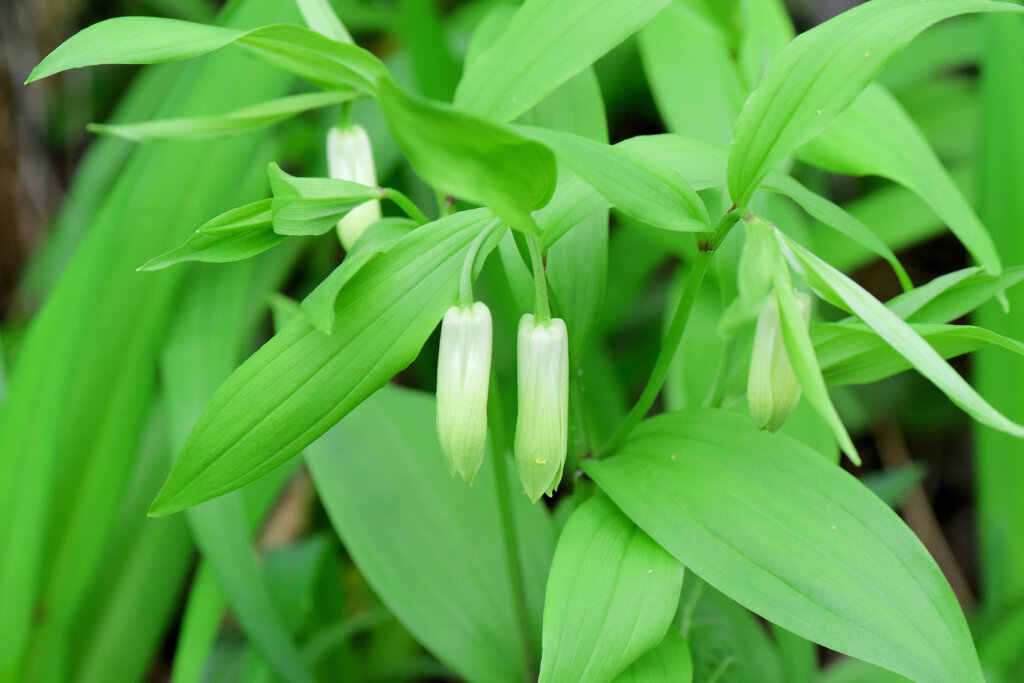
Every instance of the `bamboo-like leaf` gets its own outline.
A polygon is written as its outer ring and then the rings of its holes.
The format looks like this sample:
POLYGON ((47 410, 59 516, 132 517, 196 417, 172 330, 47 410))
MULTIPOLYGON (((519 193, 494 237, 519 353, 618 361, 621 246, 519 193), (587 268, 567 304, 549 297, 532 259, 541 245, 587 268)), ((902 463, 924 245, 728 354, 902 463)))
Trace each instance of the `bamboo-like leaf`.
POLYGON ((746 204, 765 175, 797 147, 818 135, 849 105, 881 70, 887 61, 922 31, 934 23, 959 14, 988 11, 1024 11, 1007 3, 975 0, 875 0, 854 8, 800 35, 777 56, 767 74, 741 111, 729 157, 728 186, 733 200, 740 205, 746 204))
POLYGON ((791 263, 804 274, 811 286, 825 295, 843 300, 851 311, 903 356, 925 377, 931 381, 956 404, 981 423, 1019 437, 1024 437, 1024 428, 1005 417, 987 402, 919 335, 894 313, 857 284, 793 241, 778 233, 781 243, 786 246, 791 263))
POLYGON ((235 489, 289 460, 412 361, 455 297, 464 254, 481 230, 493 231, 484 251, 493 247, 498 235, 489 212, 479 210, 459 213, 416 230, 358 272, 348 284, 337 301, 336 318, 342 322, 331 336, 321 333, 304 318, 294 319, 251 357, 221 386, 200 418, 151 510, 156 515, 171 513, 235 489))
POLYGON ((110 124, 90 124, 86 127, 92 132, 111 135, 138 142, 169 139, 205 139, 240 134, 272 125, 309 110, 349 101, 355 97, 355 92, 331 91, 330 92, 302 94, 272 100, 221 115, 156 120, 136 123, 110 124))
POLYGON ((765 618, 801 636, 916 679, 982 683, 983 679, 968 626, 950 587, 923 545, 887 505, 848 474, 805 446, 785 436, 758 431, 745 417, 719 410, 699 410, 661 415, 640 424, 615 458, 584 462, 584 470, 636 524, 708 583, 765 618))
POLYGON ((467 68, 455 94, 455 104, 484 116, 504 122, 511 121, 531 108, 556 88, 584 69, 637 30, 666 5, 669 0, 638 0, 629 4, 616 0, 594 0, 583 3, 573 0, 527 0, 515 13, 504 34, 467 68))
POLYGON ((540 682, 563 681, 610 681, 644 653, 663 639, 675 612, 683 576, 683 566, 641 531, 605 498, 593 498, 573 512, 561 533, 550 571, 545 604, 540 682), (590 595, 601 596, 600 600, 580 599, 590 595))

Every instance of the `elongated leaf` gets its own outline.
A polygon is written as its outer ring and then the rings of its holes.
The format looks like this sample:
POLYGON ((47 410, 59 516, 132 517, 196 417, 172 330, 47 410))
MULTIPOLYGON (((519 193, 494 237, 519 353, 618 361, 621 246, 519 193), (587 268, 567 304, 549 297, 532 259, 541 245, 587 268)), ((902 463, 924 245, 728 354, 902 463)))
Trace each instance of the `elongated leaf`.
POLYGON ((601 193, 610 203, 636 219, 663 229, 700 232, 709 230, 707 209, 694 189, 684 177, 670 167, 619 147, 614 147, 576 135, 543 129, 533 128, 528 134, 546 143, 588 183, 601 193))
POLYGON ((171 19, 150 17, 119 17, 100 22, 84 29, 60 45, 32 71, 26 83, 69 69, 102 64, 146 64, 192 58, 237 42, 267 61, 325 87, 346 89, 355 88, 365 93, 375 94, 378 82, 387 76, 384 67, 372 54, 354 45, 337 42, 314 31, 297 25, 277 24, 244 31, 171 19))
POLYGON ((381 86, 380 102, 394 137, 405 152, 411 165, 428 183, 441 191, 488 207, 518 230, 538 232, 530 212, 547 204, 553 193, 557 175, 555 157, 548 148, 487 120, 461 112, 449 106, 405 94, 388 79, 381 86))
POLYGON ((284 172, 275 162, 268 166, 268 173, 273 194, 271 213, 274 231, 280 235, 319 235, 331 230, 340 218, 354 208, 370 200, 382 197, 382 189, 344 180, 329 178, 308 178, 292 176, 284 172))
POLYGON ((254 354, 221 386, 200 418, 151 510, 153 514, 166 514, 220 495, 255 479, 290 459, 411 362, 454 298, 465 252, 481 230, 493 230, 493 220, 485 210, 459 213, 416 230, 355 275, 337 300, 336 317, 341 323, 332 335, 324 335, 303 318, 295 319, 254 354))
POLYGON ((353 43, 352 37, 330 5, 326 0, 296 0, 297 5, 307 26, 311 29, 333 40, 343 43, 353 43))
POLYGON ((582 4, 576 0, 527 0, 517 11, 501 38, 469 65, 455 93, 455 104, 478 114, 504 122, 511 121, 531 108, 556 88, 584 69, 638 29, 666 5, 669 0, 640 0, 625 4, 617 0, 596 0, 582 4))
POLYGON ((850 476, 798 442, 784 436, 758 431, 745 417, 721 411, 701 410, 661 415, 640 425, 616 458, 584 462, 584 469, 630 518, 695 573, 732 598, 780 626, 836 650, 870 661, 918 680, 983 681, 968 628, 953 593, 923 545, 884 503, 850 476))
POLYGON ((286 239, 286 236, 275 233, 271 227, 267 226, 240 231, 220 232, 211 234, 195 232, 179 247, 151 259, 138 268, 143 271, 153 271, 160 270, 179 263, 191 261, 222 263, 246 259, 276 246, 286 239))
POLYGON ((995 276, 1001 269, 1000 259, 990 236, 959 189, 932 150, 927 140, 896 99, 881 86, 873 85, 865 89, 855 101, 821 134, 798 151, 800 158, 832 171, 853 175, 877 175, 887 177, 912 189, 945 221, 978 262, 995 276))
MULTIPOLYGON (((825 380, 831 384, 855 384, 872 382, 912 368, 912 364, 876 333, 861 323, 820 325, 812 331, 812 336, 825 380)), ((989 330, 967 325, 911 324, 911 329, 922 338, 943 358, 950 358, 972 352, 990 346, 996 346, 1024 356, 1024 344, 989 330)))
POLYGON ((356 95, 351 92, 334 91, 296 95, 269 101, 221 115, 158 120, 135 123, 113 124, 90 124, 86 127, 92 132, 113 135, 137 142, 167 139, 205 139, 244 133, 277 123, 303 112, 351 100, 356 95))
POLYGON ((1017 436, 1024 437, 1024 428, 1008 419, 989 404, 925 341, 894 313, 854 282, 793 241, 776 233, 789 249, 791 261, 795 267, 803 271, 812 287, 844 301, 855 314, 906 359, 925 377, 931 381, 956 404, 981 423, 1017 436))
POLYGON ((798 146, 818 135, 844 110, 850 105, 892 56, 930 25, 958 14, 986 11, 1024 11, 1006 3, 976 0, 875 0, 852 9, 800 35, 777 56, 765 77, 746 103, 739 117, 729 158, 728 183, 730 194, 737 204, 744 205, 767 173, 798 146))
POLYGON ((659 645, 645 653, 615 679, 615 683, 691 683, 693 676, 693 665, 689 647, 686 640, 677 630, 670 629, 659 645))
MULTIPOLYGON (((435 432, 436 407, 433 396, 389 385, 374 395, 307 450, 307 459, 314 482, 334 527, 366 579, 389 608, 432 653, 466 679, 474 681, 510 681, 523 679, 525 672, 524 645, 517 621, 500 524, 495 468, 488 456, 471 487, 448 475, 435 432)), ((531 628, 539 628, 544 583, 554 544, 554 530, 543 507, 530 505, 518 481, 509 485, 520 548, 531 628)))
POLYGON ((603 497, 590 500, 574 512, 562 531, 549 574, 545 607, 540 681, 610 681, 664 637, 674 615, 682 582, 683 566, 641 531, 612 504, 603 497), (587 596, 601 596, 601 600, 591 600, 587 596))

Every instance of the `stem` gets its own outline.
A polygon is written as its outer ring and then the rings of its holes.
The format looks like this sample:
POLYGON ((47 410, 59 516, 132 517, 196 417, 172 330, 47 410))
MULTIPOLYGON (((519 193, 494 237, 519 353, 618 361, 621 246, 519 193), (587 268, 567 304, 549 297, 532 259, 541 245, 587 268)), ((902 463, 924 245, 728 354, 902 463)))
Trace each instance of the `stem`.
POLYGON ((698 252, 686 281, 679 303, 651 374, 639 398, 624 420, 606 444, 595 454, 595 458, 602 458, 614 451, 644 417, 653 405, 662 388, 674 356, 680 344, 701 284, 706 273, 711 255, 738 219, 737 212, 735 208, 725 214, 716 227, 714 233, 698 235, 698 252))
POLYGON ((472 287, 473 275, 473 270, 479 250, 484 240, 488 234, 488 230, 483 230, 478 235, 468 249, 462 268, 460 282, 460 293, 459 302, 462 307, 469 308, 474 303, 472 287))
POLYGON ((539 326, 545 326, 549 323, 551 318, 544 267, 539 238, 529 233, 526 238, 530 254, 535 286, 535 324, 539 326))
POLYGON ((431 221, 427 216, 414 202, 401 192, 392 188, 382 188, 382 197, 390 200, 403 210, 406 214, 420 225, 423 225, 431 221))
POLYGON ((524 678, 527 682, 535 678, 536 660, 532 645, 533 639, 520 556, 507 459, 508 448, 505 439, 496 373, 492 372, 488 406, 488 420, 491 433, 491 446, 495 467, 495 481, 506 561, 512 589, 518 625, 522 641, 525 666, 524 678))

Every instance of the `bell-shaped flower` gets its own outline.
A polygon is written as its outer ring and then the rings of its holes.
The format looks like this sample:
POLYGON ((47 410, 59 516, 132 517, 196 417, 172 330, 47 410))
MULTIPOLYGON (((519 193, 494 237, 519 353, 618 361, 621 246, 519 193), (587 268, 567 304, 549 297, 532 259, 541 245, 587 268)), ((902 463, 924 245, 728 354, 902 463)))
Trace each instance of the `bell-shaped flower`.
MULTIPOLYGON (((747 390, 749 411, 758 427, 773 432, 780 428, 798 404, 801 394, 801 387, 796 377, 785 347, 777 298, 773 291, 767 298, 759 315, 755 332, 747 390)), ((796 293, 797 303, 806 325, 810 316, 810 297, 803 293, 796 293)))
POLYGON ((487 428, 486 412, 492 347, 492 321, 488 307, 481 302, 476 302, 470 307, 454 306, 447 311, 442 321, 438 365, 437 388, 437 431, 450 474, 459 473, 467 483, 471 484, 484 459, 487 428))
MULTIPOLYGON (((335 126, 329 130, 327 140, 327 149, 328 171, 331 178, 345 180, 372 187, 377 186, 377 181, 371 145, 366 131, 359 125, 351 125, 343 129, 335 126)), ((380 200, 370 200, 351 210, 338 221, 337 228, 340 239, 346 250, 350 250, 367 227, 381 218, 380 200)))
POLYGON ((568 424, 568 343, 566 326, 563 320, 554 318, 546 325, 536 325, 533 315, 527 314, 521 320, 518 331, 518 413, 514 446, 516 464, 527 494, 534 503, 546 492, 549 496, 559 484, 567 452, 568 424))

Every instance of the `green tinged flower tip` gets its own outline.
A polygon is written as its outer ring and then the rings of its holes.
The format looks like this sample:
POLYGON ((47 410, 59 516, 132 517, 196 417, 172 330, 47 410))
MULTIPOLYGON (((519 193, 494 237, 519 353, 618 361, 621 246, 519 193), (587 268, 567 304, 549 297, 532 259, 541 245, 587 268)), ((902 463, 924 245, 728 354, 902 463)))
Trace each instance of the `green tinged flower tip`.
MULTIPOLYGON (((371 145, 368 135, 361 126, 351 125, 344 129, 334 126, 329 130, 327 138, 327 149, 328 171, 331 178, 354 182, 371 187, 377 186, 377 181, 371 145)), ((351 210, 338 221, 337 228, 340 240, 347 251, 351 248, 369 225, 381 219, 380 200, 371 200, 351 210)))
POLYGON ((487 425, 486 411, 492 347, 492 321, 488 307, 481 302, 476 302, 470 307, 454 306, 447 311, 442 321, 441 328, 437 383, 437 432, 450 474, 459 473, 467 483, 471 484, 482 463, 485 452, 487 425))
MULTIPOLYGON (((759 428, 774 432, 779 429, 798 404, 801 394, 801 389, 786 351, 781 325, 778 302, 774 290, 767 298, 758 318, 748 379, 747 396, 750 413, 759 428)), ((796 297, 805 325, 809 323, 811 305, 810 296, 797 292, 796 297)))
POLYGON ((546 325, 535 325, 534 315, 526 314, 521 320, 518 331, 518 413, 514 446, 516 464, 527 494, 534 503, 545 493, 551 495, 560 482, 567 451, 568 423, 568 343, 566 326, 563 320, 554 318, 546 325))

